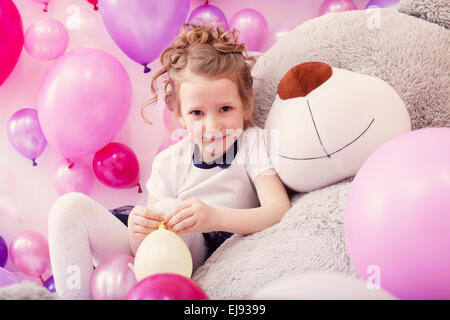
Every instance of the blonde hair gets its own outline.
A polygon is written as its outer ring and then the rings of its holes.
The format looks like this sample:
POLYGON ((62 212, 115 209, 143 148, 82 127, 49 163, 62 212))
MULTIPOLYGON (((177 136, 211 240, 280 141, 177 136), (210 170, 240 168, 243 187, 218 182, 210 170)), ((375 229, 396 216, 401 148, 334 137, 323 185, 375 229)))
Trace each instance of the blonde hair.
POLYGON ((176 111, 177 118, 181 116, 180 105, 176 94, 184 72, 188 70, 197 75, 208 77, 215 77, 222 76, 229 77, 236 83, 244 108, 244 112, 249 118, 244 120, 244 130, 255 125, 253 118, 254 105, 252 88, 253 84, 252 69, 256 62, 256 58, 248 55, 244 44, 237 44, 237 30, 225 32, 221 27, 210 24, 188 24, 183 25, 182 30, 170 46, 161 53, 160 59, 162 67, 152 78, 151 89, 153 96, 141 109, 141 114, 145 121, 151 124, 145 117, 143 112, 145 107, 158 101, 158 97, 156 84, 159 77, 165 75, 164 86, 164 100, 169 110, 176 111))

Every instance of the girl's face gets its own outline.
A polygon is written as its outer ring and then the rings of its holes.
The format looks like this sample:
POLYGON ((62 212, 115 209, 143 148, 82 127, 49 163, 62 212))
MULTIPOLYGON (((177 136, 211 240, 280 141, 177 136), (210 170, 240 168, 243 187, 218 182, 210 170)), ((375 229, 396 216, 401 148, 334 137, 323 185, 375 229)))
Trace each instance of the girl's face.
POLYGON ((244 119, 248 119, 241 100, 236 83, 228 78, 207 78, 189 73, 184 78, 179 87, 179 99, 181 111, 181 115, 178 119, 183 127, 186 128, 191 139, 194 143, 198 145, 201 153, 202 161, 210 161, 224 154, 229 147, 233 144, 243 131, 244 123, 244 119))

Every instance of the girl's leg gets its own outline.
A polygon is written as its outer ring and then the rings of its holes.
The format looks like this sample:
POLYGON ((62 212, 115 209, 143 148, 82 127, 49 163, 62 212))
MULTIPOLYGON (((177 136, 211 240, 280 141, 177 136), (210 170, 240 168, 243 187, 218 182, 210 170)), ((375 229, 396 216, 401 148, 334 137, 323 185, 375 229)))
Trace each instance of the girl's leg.
POLYGON ((91 299, 90 286, 90 280, 94 270, 93 265, 97 266, 104 258, 114 254, 124 254, 131 255, 128 232, 127 227, 105 208, 94 200, 81 193, 69 193, 62 196, 55 201, 51 209, 48 222, 49 226, 49 231, 48 235, 51 264, 57 294, 64 299, 91 299))

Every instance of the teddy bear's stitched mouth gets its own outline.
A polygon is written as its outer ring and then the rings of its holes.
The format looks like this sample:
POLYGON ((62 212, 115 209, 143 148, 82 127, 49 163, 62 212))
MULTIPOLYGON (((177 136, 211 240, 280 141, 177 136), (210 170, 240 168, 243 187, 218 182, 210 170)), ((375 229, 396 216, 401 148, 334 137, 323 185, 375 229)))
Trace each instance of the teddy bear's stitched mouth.
MULTIPOLYGON (((324 156, 315 157, 301 158, 296 158, 284 156, 280 154, 279 156, 287 159, 294 160, 310 160, 326 158, 331 158, 331 156, 344 149, 355 142, 362 136, 364 135, 374 122, 375 119, 373 118, 365 130, 357 137, 350 142, 345 145, 332 153, 327 153, 324 148, 324 150, 327 154, 324 156)), ((319 139, 322 145, 322 143, 319 135, 319 139)))

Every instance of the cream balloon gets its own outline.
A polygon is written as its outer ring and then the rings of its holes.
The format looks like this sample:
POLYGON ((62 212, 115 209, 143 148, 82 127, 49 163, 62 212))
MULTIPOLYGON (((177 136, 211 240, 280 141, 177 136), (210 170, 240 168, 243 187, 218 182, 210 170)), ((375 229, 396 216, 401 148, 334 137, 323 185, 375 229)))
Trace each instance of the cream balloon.
MULTIPOLYGON (((151 233, 143 240, 138 249, 135 256, 134 267, 133 266, 137 281, 139 281, 154 274, 163 273, 175 273, 190 278, 193 270, 193 261, 189 249, 183 240, 175 233, 166 229, 163 221, 160 225, 158 230, 151 233)), ((155 204, 155 208, 160 210, 167 215, 180 201, 176 199, 164 199, 155 204)))

